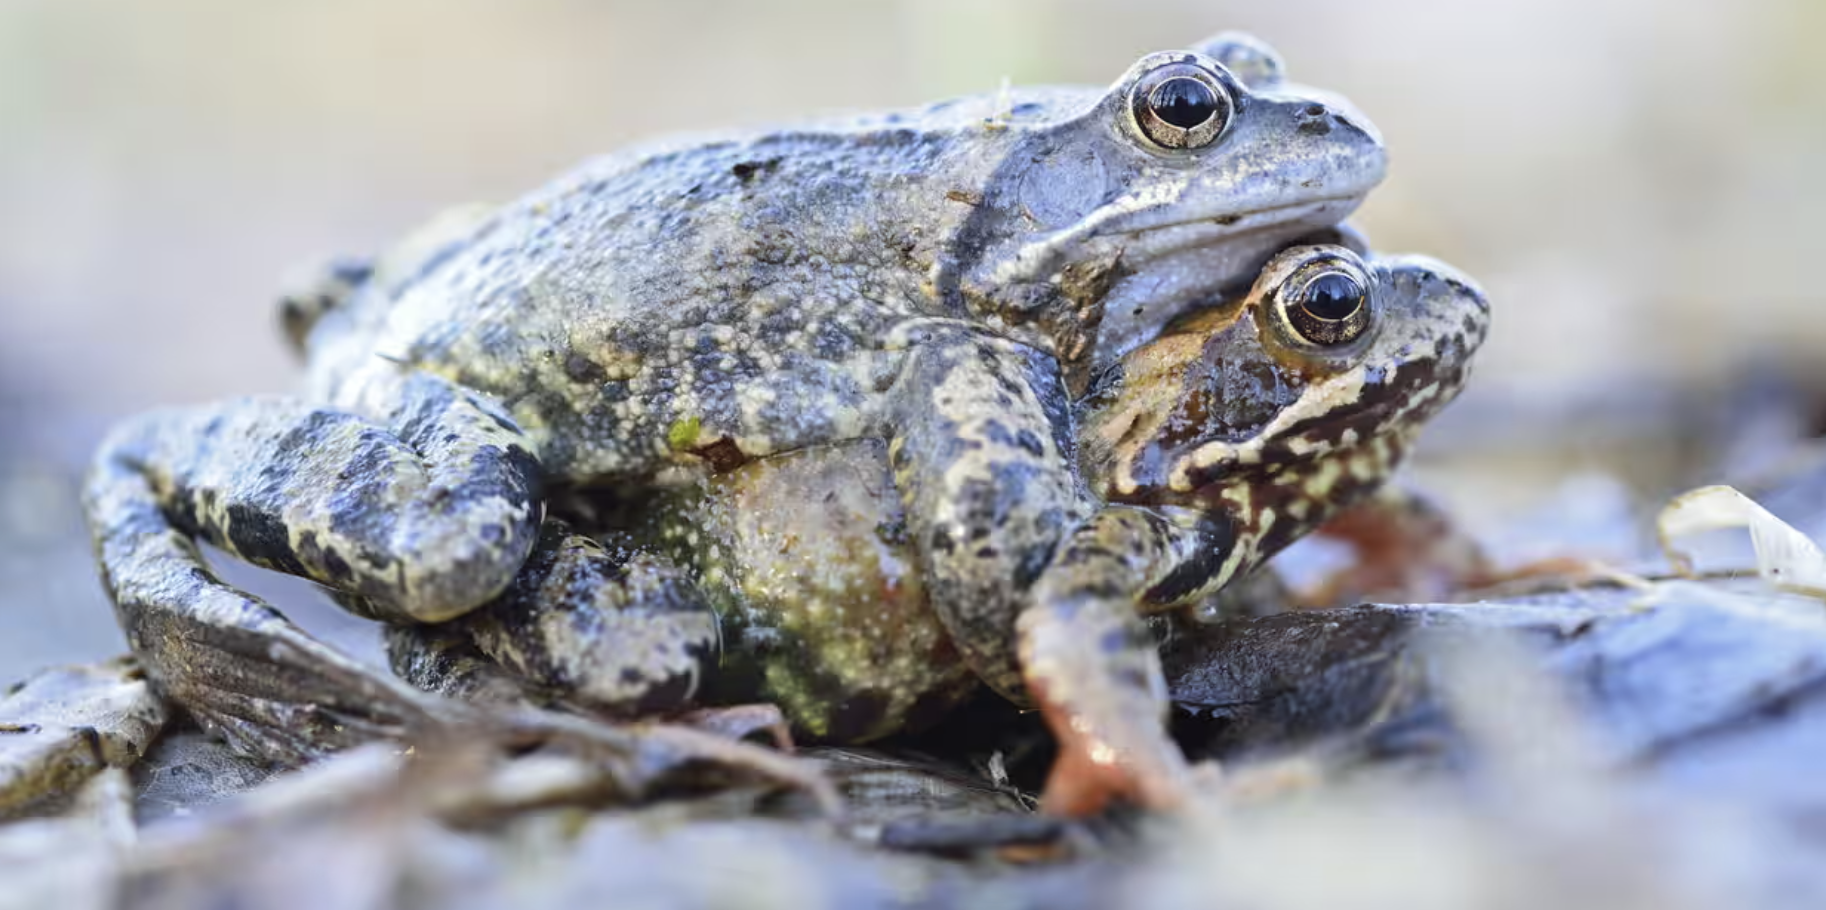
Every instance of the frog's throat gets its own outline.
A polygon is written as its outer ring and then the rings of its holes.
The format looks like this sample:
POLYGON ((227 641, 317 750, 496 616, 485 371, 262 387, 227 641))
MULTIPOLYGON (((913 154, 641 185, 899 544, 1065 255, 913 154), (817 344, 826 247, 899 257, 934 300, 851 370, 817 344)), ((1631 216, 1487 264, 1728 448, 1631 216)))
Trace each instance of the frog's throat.
POLYGON ((1281 411, 1250 438, 1234 441, 1213 441, 1202 444, 1175 462, 1168 476, 1168 489, 1185 494, 1220 480, 1234 468, 1285 462, 1335 462, 1336 466, 1324 468, 1319 472, 1356 470, 1349 455, 1381 437, 1408 434, 1457 394, 1462 381, 1453 371, 1430 370, 1421 382, 1386 387, 1370 383, 1368 366, 1357 366, 1308 389, 1305 395, 1281 411))
MULTIPOLYGON (((1267 232, 1283 232, 1293 235, 1342 222, 1360 204, 1361 194, 1347 193, 1334 196, 1252 208, 1227 208, 1166 221, 1149 222, 1133 216, 1165 203, 1149 199, 1145 204, 1119 203, 1104 207, 1075 224, 1026 245, 998 265, 991 275, 996 284, 1011 284, 1049 279, 1087 245, 1100 239, 1120 248, 1125 269, 1143 269, 1149 262, 1191 249, 1215 246, 1240 237, 1252 237, 1267 232)), ((1225 284, 1236 276, 1222 276, 1225 284)))

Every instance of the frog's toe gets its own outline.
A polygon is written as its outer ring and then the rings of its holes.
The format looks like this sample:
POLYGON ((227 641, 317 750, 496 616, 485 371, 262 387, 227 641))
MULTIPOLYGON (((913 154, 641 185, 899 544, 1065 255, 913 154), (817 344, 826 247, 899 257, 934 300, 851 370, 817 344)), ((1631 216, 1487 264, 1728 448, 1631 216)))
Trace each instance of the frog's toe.
POLYGON ((1416 603, 1451 600, 1465 590, 1507 580, 1495 569, 1479 542, 1435 503, 1416 492, 1398 487, 1384 487, 1373 495, 1340 511, 1315 532, 1352 549, 1355 560, 1299 592, 1299 599, 1308 607, 1344 606, 1369 601, 1416 603))
MULTIPOLYGON (((301 663, 310 663, 327 655, 280 655, 284 664, 265 668, 267 676, 292 681, 282 687, 251 684, 241 679, 189 679, 181 683, 186 710, 202 729, 224 740, 233 751, 289 767, 304 765, 333 752, 369 741, 406 741, 433 721, 416 694, 364 666, 352 665, 331 651, 332 667, 312 667, 323 676, 315 679, 297 674, 301 663)), ((290 648, 296 643, 274 644, 275 653, 290 648)), ((329 650, 312 641, 313 650, 329 650)))
POLYGON ((1051 814, 1077 816, 1096 813, 1113 800, 1157 810, 1185 808, 1193 791, 1188 763, 1165 729, 1167 695, 1158 650, 1135 608, 1133 594, 1120 582, 1147 574, 1112 571, 1110 561, 1125 562, 1151 550, 1133 530, 1149 526, 1150 516, 1107 510, 1077 533, 1033 590, 1037 602, 1016 619, 1017 641, 1025 682, 1060 747, 1059 754, 1043 795, 1042 807, 1051 814), (1108 544, 1129 537, 1128 546, 1108 544))
POLYGON ((1158 725, 1145 722, 1117 726, 1089 724, 1072 707, 1048 698, 1042 687, 1034 686, 1036 700, 1060 748, 1044 788, 1040 805, 1044 813, 1065 817, 1084 817, 1098 814, 1114 803, 1124 803, 1159 812, 1179 812, 1189 808, 1194 795, 1196 778, 1176 745, 1158 725))
POLYGON ((211 686, 191 686, 186 712, 202 729, 226 743, 234 753, 256 757, 286 767, 303 766, 325 755, 331 745, 321 737, 324 732, 337 730, 330 718, 335 712, 318 706, 255 696, 224 689, 210 691, 211 686))
POLYGON ((589 537, 572 533, 563 522, 548 520, 534 549, 517 578, 499 598, 448 626, 466 632, 478 650, 555 699, 614 715, 665 713, 690 706, 708 670, 717 664, 720 640, 716 615, 684 571, 666 560, 641 551, 606 548, 589 537))
POLYGON ((438 624, 396 624, 387 626, 384 633, 384 644, 390 668, 398 678, 422 690, 474 705, 491 706, 539 706, 549 700, 530 683, 480 652, 462 622, 438 624))
POLYGON ((248 597, 236 614, 258 622, 232 627, 180 613, 158 610, 137 620, 129 633, 157 685, 207 731, 226 741, 234 751, 283 766, 302 765, 336 751, 376 740, 403 740, 441 721, 424 696, 312 639, 272 609, 248 597))

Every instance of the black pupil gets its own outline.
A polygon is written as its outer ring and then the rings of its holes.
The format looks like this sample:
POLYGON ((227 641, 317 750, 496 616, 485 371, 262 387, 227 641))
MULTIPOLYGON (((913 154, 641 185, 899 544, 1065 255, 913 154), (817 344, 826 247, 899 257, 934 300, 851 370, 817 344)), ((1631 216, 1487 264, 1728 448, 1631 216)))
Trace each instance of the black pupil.
POLYGON ((1357 282, 1346 275, 1332 272, 1320 276, 1307 285, 1305 292, 1304 308, 1313 318, 1329 321, 1341 321, 1353 315, 1360 306, 1363 293, 1357 282))
POLYGON ((1149 97, 1155 115, 1168 124, 1183 129, 1192 129, 1205 123, 1216 113, 1218 105, 1217 97, 1210 87, 1194 79, 1181 77, 1167 80, 1155 88, 1149 97))

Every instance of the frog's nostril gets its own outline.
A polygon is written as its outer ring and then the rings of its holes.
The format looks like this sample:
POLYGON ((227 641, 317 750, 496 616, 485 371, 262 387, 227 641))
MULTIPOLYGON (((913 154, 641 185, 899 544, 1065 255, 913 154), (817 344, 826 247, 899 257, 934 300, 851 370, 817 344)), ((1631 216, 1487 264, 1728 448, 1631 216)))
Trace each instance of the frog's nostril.
POLYGON ((1304 113, 1308 116, 1318 117, 1327 113, 1325 106, 1316 102, 1310 104, 1304 109, 1304 113))

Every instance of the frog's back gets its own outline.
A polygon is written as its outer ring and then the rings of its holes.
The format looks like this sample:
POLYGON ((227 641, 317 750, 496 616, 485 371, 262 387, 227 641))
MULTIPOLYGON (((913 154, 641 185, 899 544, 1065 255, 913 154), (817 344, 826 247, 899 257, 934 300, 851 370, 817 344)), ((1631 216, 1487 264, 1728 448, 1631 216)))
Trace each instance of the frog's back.
POLYGON ((338 325, 313 337, 311 359, 317 394, 345 404, 359 401, 371 376, 406 365, 431 370, 498 397, 540 443, 549 470, 574 479, 650 473, 670 463, 726 460, 855 435, 875 417, 877 391, 893 377, 894 361, 881 342, 893 325, 912 316, 938 314, 928 281, 937 252, 969 206, 947 198, 940 175, 979 167, 980 147, 961 154, 956 128, 911 129, 880 123, 723 139, 604 157, 501 209, 423 242, 350 302, 338 325))

